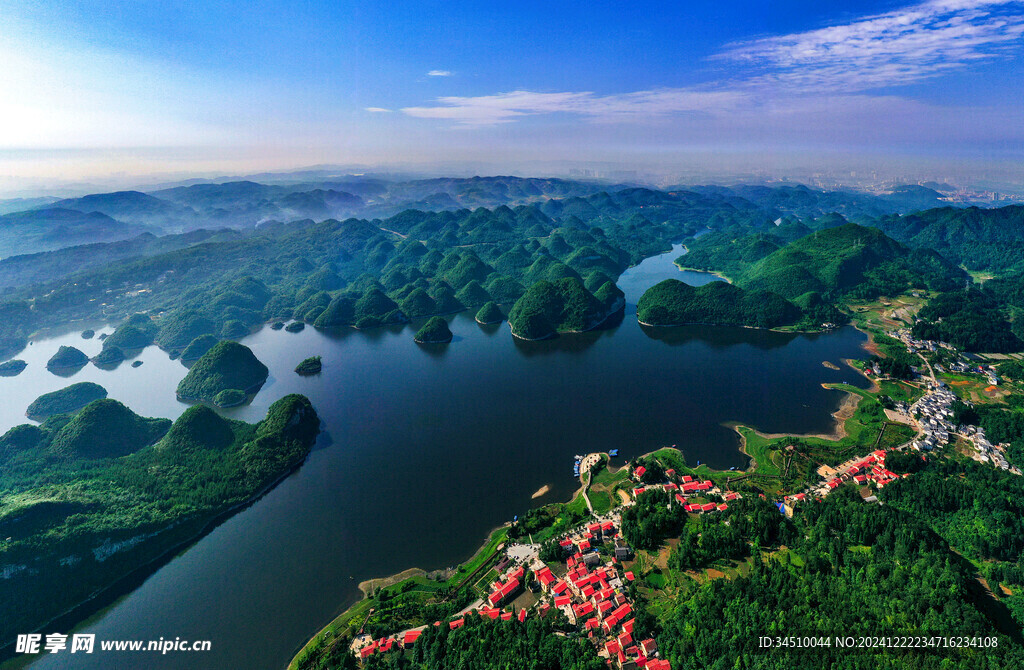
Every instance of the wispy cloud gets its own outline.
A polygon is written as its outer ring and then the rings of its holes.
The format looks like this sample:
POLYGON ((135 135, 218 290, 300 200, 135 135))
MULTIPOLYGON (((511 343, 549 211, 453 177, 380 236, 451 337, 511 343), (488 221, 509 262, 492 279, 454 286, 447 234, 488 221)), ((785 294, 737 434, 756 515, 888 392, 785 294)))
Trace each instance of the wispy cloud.
POLYGON ((610 120, 677 113, 717 110, 734 106, 745 96, 739 91, 718 91, 677 88, 666 88, 614 95, 600 96, 592 92, 567 92, 547 93, 522 90, 485 96, 468 97, 450 96, 437 99, 437 105, 425 107, 409 107, 401 109, 406 115, 422 118, 445 119, 468 125, 484 125, 509 122, 523 116, 556 113, 565 113, 605 120, 610 120))
POLYGON ((809 92, 825 90, 858 91, 908 84, 963 68, 1007 53, 1024 34, 1024 17, 1021 0, 933 0, 902 9, 867 17, 848 23, 795 34, 770 37, 733 45, 715 58, 746 64, 761 70, 761 74, 747 80, 748 85, 777 86, 809 92))
MULTIPOLYGON (((886 88, 913 83, 1008 54, 1024 37, 1024 0, 931 0, 901 9, 811 31, 763 38, 730 45, 711 59, 740 66, 730 79, 698 87, 664 88, 606 95, 589 92, 538 92, 523 90, 473 97, 450 96, 437 98, 432 105, 402 108, 402 112, 412 117, 448 120, 464 126, 479 126, 513 122, 527 116, 561 113, 606 121, 626 120, 689 113, 726 114, 762 109, 792 96, 849 95, 886 88)), ((448 71, 431 71, 430 76, 449 75, 448 71)), ((856 102, 863 105, 866 96, 857 96, 856 102)))
POLYGON ((387 108, 377 107, 365 107, 364 110, 371 113, 388 113, 393 111, 387 108))
POLYGON ((452 72, 448 70, 440 70, 434 69, 436 70, 431 70, 427 72, 427 76, 434 77, 448 77, 452 76, 452 72))

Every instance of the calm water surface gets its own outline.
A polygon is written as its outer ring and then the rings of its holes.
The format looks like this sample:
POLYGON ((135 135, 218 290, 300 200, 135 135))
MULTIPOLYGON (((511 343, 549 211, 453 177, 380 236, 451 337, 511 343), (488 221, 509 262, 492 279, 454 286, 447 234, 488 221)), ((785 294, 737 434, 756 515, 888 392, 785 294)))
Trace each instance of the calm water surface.
MULTIPOLYGON (((567 499, 573 490, 572 455, 617 447, 625 459, 665 445, 678 444, 692 463, 699 460, 716 467, 745 466, 735 434, 720 424, 736 420, 770 432, 817 432, 830 429, 841 394, 823 389, 822 382, 864 383, 851 370, 831 371, 821 363, 860 355, 863 336, 851 328, 824 335, 799 336, 734 328, 688 327, 645 330, 635 320, 635 302, 646 288, 669 276, 700 285, 717 279, 713 275, 678 271, 671 262, 681 253, 679 248, 627 271, 619 282, 629 302, 622 324, 607 330, 534 343, 514 341, 506 325, 482 328, 466 313, 452 318, 453 343, 428 349, 412 342, 413 327, 323 334, 309 327, 297 335, 266 328, 243 340, 269 367, 272 375, 252 405, 224 412, 238 419, 259 420, 273 400, 293 391, 309 396, 323 419, 325 432, 305 465, 257 503, 237 514, 148 577, 142 584, 75 629, 106 639, 210 639, 211 653, 166 655, 94 654, 90 657, 55 655, 40 659, 32 668, 281 668, 312 634, 358 598, 357 582, 415 566, 430 570, 455 564, 471 555, 492 528, 539 503, 567 499), (293 374, 294 365, 309 355, 323 356, 324 373, 308 379, 293 374), (545 483, 552 488, 543 499, 530 498, 545 483)), ((34 343, 22 356, 31 366, 19 377, 0 380, 1 428, 24 422, 23 411, 37 395, 82 380, 96 381, 140 414, 176 418, 187 406, 174 400, 174 389, 186 369, 153 347, 141 352, 142 367, 101 371, 90 365, 66 380, 45 372, 43 365, 62 343, 74 344, 92 356, 101 345, 73 334, 34 343)))

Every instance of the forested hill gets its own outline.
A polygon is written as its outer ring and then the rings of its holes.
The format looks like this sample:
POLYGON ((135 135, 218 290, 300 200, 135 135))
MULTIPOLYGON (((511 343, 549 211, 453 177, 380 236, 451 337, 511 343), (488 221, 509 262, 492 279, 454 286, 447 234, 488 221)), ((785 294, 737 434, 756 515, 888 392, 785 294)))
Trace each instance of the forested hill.
MULTIPOLYGON (((593 293, 640 259, 670 249, 670 242, 696 234, 712 221, 724 226, 748 226, 763 222, 760 209, 687 193, 672 194, 636 188, 531 205, 432 212, 409 210, 384 220, 357 219, 268 223, 252 231, 199 233, 115 246, 95 245, 84 256, 110 259, 70 275, 72 250, 36 256, 31 273, 21 264, 11 280, 46 280, 9 288, 0 312, 10 316, 0 323, 0 354, 18 350, 32 330, 78 318, 100 318, 115 322, 135 312, 149 312, 160 321, 156 343, 170 351, 179 351, 203 334, 233 337, 267 320, 295 318, 321 327, 374 326, 482 306, 490 301, 511 305, 535 282, 574 278, 593 293)), ((0 278, 13 263, 1 262, 0 278)))
POLYGON ((0 216, 0 258, 63 248, 75 245, 97 242, 110 242, 132 238, 151 231, 147 227, 121 222, 97 211, 83 212, 56 206, 29 212, 18 212, 0 216))
POLYGON ((0 637, 9 642, 20 631, 38 630, 43 624, 200 534, 215 518, 255 497, 303 461, 318 434, 320 419, 304 396, 289 395, 271 404, 265 419, 253 425, 222 418, 206 406, 192 406, 175 421, 141 418, 116 400, 96 400, 77 414, 54 417, 39 426, 23 424, 0 436, 0 490, 5 494, 0 509, 0 531, 5 539, 4 558, 8 569, 0 583, 0 602, 5 604, 0 624, 0 637))
POLYGON ((833 299, 850 294, 869 296, 897 293, 911 287, 949 290, 963 285, 967 275, 933 250, 910 248, 892 239, 876 228, 843 222, 840 216, 838 225, 822 228, 788 243, 787 237, 809 230, 803 223, 784 223, 778 232, 756 233, 734 237, 725 232, 696 241, 688 254, 677 261, 683 266, 725 271, 741 287, 774 292, 788 299, 795 299, 810 293, 828 296, 833 299))
POLYGON ((901 216, 893 215, 880 218, 875 224, 892 237, 915 248, 934 249, 951 260, 972 270, 999 272, 1024 269, 1024 206, 1016 205, 992 209, 943 207, 901 216))
MULTIPOLYGON (((788 215, 805 219, 836 213, 862 223, 880 216, 912 212, 942 205, 942 194, 924 186, 904 186, 879 195, 840 190, 825 191, 797 185, 680 186, 662 190, 608 182, 506 176, 411 179, 380 175, 335 175, 321 171, 307 171, 290 175, 272 174, 171 185, 146 192, 134 190, 95 193, 79 197, 0 201, 0 213, 17 213, 19 221, 38 231, 6 248, 0 236, 0 257, 131 237, 141 227, 158 235, 224 227, 246 231, 266 222, 291 222, 304 219, 387 218, 406 210, 443 211, 525 205, 543 206, 545 214, 555 217, 575 215, 586 221, 595 209, 603 211, 622 192, 632 189, 650 202, 631 204, 650 211, 639 212, 653 221, 666 217, 657 208, 664 202, 682 197, 691 208, 697 200, 723 201, 736 208, 758 210, 768 222, 788 215), (73 228, 53 219, 57 210, 74 217, 106 217, 106 224, 117 228, 117 234, 98 226, 96 221, 73 228)), ((710 212, 706 223, 713 229, 721 224, 710 212)))
POLYGON ((914 285, 935 289, 954 288, 966 278, 957 268, 934 252, 926 250, 912 250, 893 240, 877 229, 852 224, 820 230, 770 254, 750 267, 743 275, 741 285, 772 291, 789 298, 795 298, 810 291, 834 295, 857 291, 867 294, 894 293, 914 285))
MULTIPOLYGON (((777 205, 795 201, 831 202, 820 191, 775 189, 775 199, 758 189, 744 191, 768 201, 759 205, 728 189, 665 191, 633 187, 600 191, 595 183, 499 178, 394 183, 352 180, 268 187, 254 182, 192 185, 148 194, 126 192, 66 201, 65 205, 115 208, 117 215, 140 222, 182 210, 221 212, 226 226, 250 207, 253 198, 287 198, 298 193, 348 193, 380 208, 417 193, 441 193, 456 204, 493 199, 529 201, 523 204, 439 210, 407 209, 384 219, 307 219, 284 223, 269 221, 254 228, 200 231, 85 246, 0 261, 0 286, 7 286, 0 309, 0 357, 18 351, 31 331, 83 317, 116 322, 137 311, 156 316, 164 333, 155 341, 170 351, 179 351, 200 335, 237 337, 266 320, 295 319, 322 327, 367 327, 477 308, 490 301, 510 306, 537 282, 575 278, 591 293, 645 257, 668 250, 672 242, 704 235, 691 243, 686 265, 726 271, 740 287, 771 291, 785 298, 815 304, 855 292, 879 293, 915 285, 946 289, 958 285, 963 275, 929 248, 910 249, 869 228, 854 226, 837 214, 775 218, 777 205)), ((977 210, 969 216, 1010 216, 1006 212, 977 210)))

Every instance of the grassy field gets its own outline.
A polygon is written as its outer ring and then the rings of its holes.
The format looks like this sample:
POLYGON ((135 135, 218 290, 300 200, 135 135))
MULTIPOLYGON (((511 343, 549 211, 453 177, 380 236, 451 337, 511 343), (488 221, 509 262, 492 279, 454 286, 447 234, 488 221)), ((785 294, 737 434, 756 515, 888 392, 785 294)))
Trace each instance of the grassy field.
POLYGON ((1003 383, 994 387, 989 384, 987 378, 980 375, 971 375, 947 373, 938 375, 941 380, 947 383, 952 391, 959 397, 966 401, 979 404, 1001 403, 1016 391, 1016 385, 1003 383))
POLYGON ((901 381, 896 381, 885 380, 878 382, 880 389, 879 394, 888 396, 897 401, 905 401, 911 404, 924 395, 924 390, 917 385, 901 381))
POLYGON ((616 488, 630 488, 628 468, 622 467, 613 472, 609 469, 607 457, 603 457, 602 464, 592 476, 590 485, 587 492, 595 513, 599 515, 605 514, 619 503, 619 497, 616 492, 616 488))
POLYGON ((744 452, 756 462, 755 471, 759 474, 773 476, 781 476, 783 469, 784 458, 778 449, 781 441, 764 438, 751 428, 744 426, 738 426, 737 429, 744 441, 744 452))

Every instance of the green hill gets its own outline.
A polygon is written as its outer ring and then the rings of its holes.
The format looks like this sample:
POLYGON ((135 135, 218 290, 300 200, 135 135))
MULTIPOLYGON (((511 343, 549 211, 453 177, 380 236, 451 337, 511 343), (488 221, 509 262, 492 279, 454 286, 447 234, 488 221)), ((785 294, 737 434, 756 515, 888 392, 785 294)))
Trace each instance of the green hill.
POLYGON ((446 343, 451 342, 453 335, 449 327, 447 322, 443 317, 435 316, 428 320, 425 325, 418 330, 414 337, 416 342, 425 344, 434 343, 446 343))
POLYGON ((896 293, 911 287, 918 287, 942 290, 954 286, 965 277, 964 273, 934 252, 912 250, 876 229, 852 224, 846 224, 812 233, 773 252, 746 268, 735 280, 740 287, 771 291, 791 300, 812 290, 835 297, 847 293, 872 294, 896 293))
POLYGON ((48 360, 46 367, 50 372, 71 370, 82 367, 88 363, 89 359, 83 352, 74 347, 61 346, 57 352, 48 360))
POLYGON ((14 359, 0 364, 0 377, 11 377, 19 375, 27 367, 27 363, 23 360, 19 359, 14 359))
POLYGON ((91 402, 107 397, 107 391, 100 385, 90 382, 80 382, 56 391, 40 395, 28 408, 25 415, 29 418, 38 421, 42 421, 51 416, 74 412, 86 406, 91 402))
POLYGON ((554 282, 543 280, 536 283, 516 302, 509 314, 509 322, 513 335, 522 339, 536 340, 550 338, 561 332, 582 332, 596 327, 606 320, 612 311, 584 287, 579 279, 568 277, 554 282))
POLYGON ((22 424, 13 427, 0 437, 0 464, 21 452, 32 449, 45 439, 45 432, 40 428, 30 424, 22 424))
POLYGON ((118 401, 110 399, 100 399, 90 403, 71 419, 54 437, 50 445, 50 450, 53 454, 66 458, 79 459, 116 458, 132 453, 156 441, 165 434, 172 423, 166 419, 146 419, 137 415, 118 401))
POLYGON ((123 350, 117 346, 106 346, 106 343, 104 347, 97 356, 92 359, 97 366, 104 367, 113 367, 125 360, 125 355, 123 350))
POLYGON ((257 392, 265 382, 269 372, 267 367, 259 361, 249 348, 234 341, 220 341, 198 360, 177 388, 177 397, 182 400, 214 402, 217 395, 223 391, 233 389, 249 394, 257 392))
POLYGON ((179 459, 198 450, 208 450, 219 451, 231 445, 235 437, 230 423, 205 405, 196 405, 187 409, 173 424, 155 448, 165 457, 179 459))
POLYGON ((494 324, 499 323, 504 320, 504 316, 497 304, 492 301, 484 304, 476 314, 475 319, 478 323, 485 324, 494 324))
POLYGON ((314 356, 305 359, 299 363, 295 369, 296 373, 303 376, 317 374, 322 371, 322 361, 320 356, 314 356))
POLYGON ((20 603, 16 608, 6 607, 0 621, 3 636, 43 627, 46 621, 81 605, 125 576, 174 553, 199 538, 210 523, 255 498, 304 461, 319 430, 319 419, 310 402, 302 396, 289 395, 271 405, 264 420, 255 425, 223 419, 206 406, 189 407, 168 431, 169 421, 142 419, 113 401, 94 403, 62 425, 19 426, 0 437, 0 488, 6 493, 0 511, 4 559, 27 567, 0 581, 0 603, 20 603), (60 561, 72 555, 83 560, 60 561))
POLYGON ((689 324, 704 324, 770 328, 797 323, 803 315, 800 309, 777 294, 765 291, 749 291, 724 282, 714 282, 698 287, 694 287, 674 279, 667 279, 648 289, 637 302, 638 321, 647 325, 662 326, 689 324))
POLYGON ((881 217, 875 224, 892 237, 914 248, 932 249, 954 262, 973 270, 986 270, 996 272, 1011 270, 1024 270, 1024 206, 1014 205, 992 209, 943 207, 901 216, 895 215, 881 217))
POLYGON ((153 344, 159 329, 149 316, 142 314, 134 314, 118 327, 103 343, 104 350, 110 347, 118 347, 123 350, 140 349, 153 344))
POLYGON ((190 342, 186 348, 182 351, 181 358, 182 362, 191 362, 196 361, 216 345, 219 340, 217 337, 211 334, 205 334, 199 336, 190 342))

